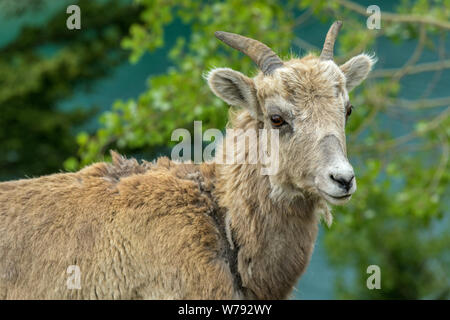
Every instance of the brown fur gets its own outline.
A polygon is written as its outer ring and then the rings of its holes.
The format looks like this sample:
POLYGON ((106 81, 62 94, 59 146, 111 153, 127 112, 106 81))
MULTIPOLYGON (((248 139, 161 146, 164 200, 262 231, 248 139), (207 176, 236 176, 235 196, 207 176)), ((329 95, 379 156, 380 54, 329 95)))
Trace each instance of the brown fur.
MULTIPOLYGON (((310 260, 317 234, 320 212, 327 208, 324 199, 311 183, 320 160, 318 147, 312 142, 319 132, 330 130, 337 135, 345 148, 344 118, 345 112, 345 78, 339 68, 319 61, 316 57, 309 56, 301 60, 293 59, 269 77, 260 74, 253 79, 233 77, 243 88, 234 102, 249 104, 232 119, 232 127, 241 129, 268 127, 267 112, 274 100, 288 101, 293 107, 281 111, 292 114, 295 125, 301 128, 301 137, 281 137, 280 172, 274 176, 264 176, 258 172, 259 164, 236 164, 232 165, 176 163, 164 157, 153 163, 125 159, 113 152, 113 163, 95 163, 75 173, 63 173, 37 178, 0 183, 0 299, 228 299, 239 298, 280 299, 287 298, 310 260), (66 271, 69 265, 78 265, 81 271, 81 289, 67 289, 66 282, 69 276, 66 271), (238 286, 227 251, 235 245, 238 252, 237 266, 243 287, 238 286), (218 222, 224 220, 228 237, 224 235, 218 222)), ((247 152, 244 146, 238 146, 238 152, 247 152)), ((227 83, 217 79, 219 86, 227 83)))
POLYGON ((52 299, 57 298, 106 299, 162 298, 166 299, 233 298, 233 292, 231 275, 222 255, 225 244, 209 214, 217 206, 205 191, 211 190, 214 180, 214 165, 175 164, 166 158, 160 158, 155 164, 145 163, 139 166, 135 160, 126 160, 114 153, 113 164, 99 163, 90 166, 76 173, 64 173, 33 179, 0 183, 0 297, 10 299, 52 299), (68 290, 66 286, 67 275, 66 270, 69 265, 77 265, 81 268, 82 290, 68 290), (199 282, 209 284, 199 287, 199 282))

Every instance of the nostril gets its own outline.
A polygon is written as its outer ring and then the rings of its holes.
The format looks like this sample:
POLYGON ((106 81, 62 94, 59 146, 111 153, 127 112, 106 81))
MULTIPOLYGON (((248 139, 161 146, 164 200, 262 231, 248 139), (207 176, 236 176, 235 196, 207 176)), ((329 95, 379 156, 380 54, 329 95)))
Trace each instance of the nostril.
POLYGON ((351 187, 352 184, 354 179, 354 175, 352 175, 348 181, 348 182, 350 185, 351 187))
POLYGON ((351 177, 346 177, 330 174, 329 177, 334 181, 342 188, 343 188, 348 192, 352 186, 354 177, 354 175, 349 176, 351 177))
POLYGON ((346 180, 341 177, 336 176, 332 174, 330 174, 330 177, 331 179, 339 184, 344 185, 347 183, 346 180))

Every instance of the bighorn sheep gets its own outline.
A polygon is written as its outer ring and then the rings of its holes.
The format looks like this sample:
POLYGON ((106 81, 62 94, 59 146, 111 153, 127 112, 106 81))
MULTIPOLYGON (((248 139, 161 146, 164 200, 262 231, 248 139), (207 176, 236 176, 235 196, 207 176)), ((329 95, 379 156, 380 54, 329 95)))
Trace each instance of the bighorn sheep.
MULTIPOLYGON (((260 164, 179 163, 163 157, 152 163, 123 158, 114 152, 112 163, 95 163, 75 173, 62 173, 36 178, 0 183, 0 299, 136 299, 241 299, 286 299, 308 264, 315 242, 321 210, 327 210, 327 203, 344 204, 357 188, 353 170, 346 157, 345 122, 352 109, 347 93, 365 79, 375 61, 363 53, 338 67, 333 60, 333 47, 341 22, 335 22, 329 30, 320 57, 312 55, 283 61, 267 46, 255 40, 225 32, 216 32, 216 38, 249 56, 262 71, 252 79, 229 68, 213 69, 206 78, 212 91, 230 105, 243 108, 230 119, 233 128, 269 128, 279 131, 279 171, 273 175, 261 175, 258 171, 260 164), (80 273, 79 288, 67 286, 71 276, 67 271, 80 273)), ((237 145, 238 152, 245 152, 245 145, 237 145)))

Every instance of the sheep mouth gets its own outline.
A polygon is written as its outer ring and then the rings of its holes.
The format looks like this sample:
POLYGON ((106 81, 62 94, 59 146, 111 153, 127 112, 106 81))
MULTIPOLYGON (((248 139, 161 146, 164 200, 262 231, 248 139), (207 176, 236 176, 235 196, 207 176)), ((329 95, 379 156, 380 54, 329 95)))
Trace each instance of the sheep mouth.
POLYGON ((325 199, 333 204, 342 204, 348 200, 352 197, 352 193, 347 194, 342 196, 334 196, 324 191, 319 189, 320 193, 324 196, 325 199))
POLYGON ((333 196, 329 194, 326 195, 334 199, 338 200, 342 200, 350 198, 352 194, 348 194, 343 196, 338 196, 340 197, 333 196))

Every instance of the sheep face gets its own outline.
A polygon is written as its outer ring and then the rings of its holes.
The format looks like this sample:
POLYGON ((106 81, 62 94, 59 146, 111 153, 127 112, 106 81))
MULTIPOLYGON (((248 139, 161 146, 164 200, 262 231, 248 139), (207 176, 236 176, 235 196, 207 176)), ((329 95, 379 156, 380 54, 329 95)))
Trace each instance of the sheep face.
POLYGON ((284 194, 295 196, 306 192, 319 195, 329 202, 335 204, 342 204, 348 201, 356 190, 356 182, 354 171, 347 158, 346 149, 345 126, 352 110, 348 92, 363 81, 367 76, 375 62, 373 58, 364 54, 356 56, 340 66, 335 63, 329 53, 330 34, 336 33, 336 25, 330 29, 324 48, 320 57, 309 55, 301 59, 294 58, 283 62, 266 46, 255 40, 232 34, 219 33, 218 38, 235 48, 249 55, 260 67, 261 71, 256 77, 250 78, 239 72, 226 68, 213 69, 208 76, 209 86, 216 95, 231 105, 245 108, 252 118, 256 120, 261 128, 278 130, 279 142, 279 163, 277 172, 270 176, 270 182, 274 190, 283 191, 284 194))

